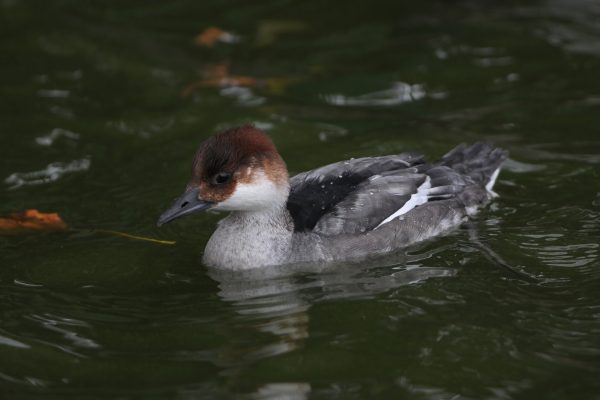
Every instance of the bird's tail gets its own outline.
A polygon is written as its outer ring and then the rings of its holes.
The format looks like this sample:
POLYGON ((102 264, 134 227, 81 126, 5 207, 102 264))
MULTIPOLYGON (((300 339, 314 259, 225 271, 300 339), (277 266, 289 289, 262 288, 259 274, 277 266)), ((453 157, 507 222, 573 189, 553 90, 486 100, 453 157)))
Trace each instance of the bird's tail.
POLYGON ((489 143, 483 142, 477 142, 471 145, 460 144, 445 155, 440 162, 440 165, 448 166, 457 171, 472 178, 476 182, 485 186, 487 190, 491 193, 502 164, 506 160, 508 153, 506 150, 496 147, 489 143))

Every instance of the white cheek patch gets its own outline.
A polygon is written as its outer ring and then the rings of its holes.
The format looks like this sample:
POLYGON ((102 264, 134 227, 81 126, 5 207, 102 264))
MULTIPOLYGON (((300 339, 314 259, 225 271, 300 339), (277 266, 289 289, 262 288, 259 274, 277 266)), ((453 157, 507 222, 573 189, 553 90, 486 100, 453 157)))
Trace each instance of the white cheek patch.
POLYGON ((217 204, 213 209, 219 211, 258 211, 268 209, 286 202, 287 194, 287 187, 278 186, 272 181, 265 176, 264 172, 253 173, 253 180, 249 183, 237 183, 235 190, 229 198, 217 204))
POLYGON ((408 212, 416 207, 426 203, 428 200, 428 194, 431 187, 431 180, 429 176, 427 176, 426 180, 417 188, 417 192, 411 195, 411 197, 401 208, 381 222, 375 229, 376 229, 400 216, 408 212))

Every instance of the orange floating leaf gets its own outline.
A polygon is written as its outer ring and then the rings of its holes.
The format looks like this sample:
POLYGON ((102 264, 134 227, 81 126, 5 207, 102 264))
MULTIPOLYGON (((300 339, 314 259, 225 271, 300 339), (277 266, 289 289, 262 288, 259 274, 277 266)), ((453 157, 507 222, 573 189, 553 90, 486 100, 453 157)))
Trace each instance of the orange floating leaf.
POLYGON ((229 77, 229 62, 225 61, 227 62, 222 62, 214 64, 210 64, 206 65, 206 66, 202 72, 202 76, 207 79, 223 79, 229 77))
POLYGON ((225 43, 235 43, 239 41, 239 37, 236 35, 216 27, 210 27, 194 38, 194 41, 197 45, 205 47, 213 47, 216 43, 220 42, 225 43))
POLYGON ((68 225, 61 218, 58 213, 42 213, 35 209, 29 209, 19 213, 14 213, 0 218, 0 234, 15 234, 38 231, 65 231, 69 229, 68 225))
POLYGON ((229 64, 227 61, 219 63, 206 65, 201 72, 203 78, 192 82, 185 86, 181 91, 181 97, 189 97, 195 91, 204 88, 218 88, 241 87, 263 89, 272 94, 279 95, 283 93, 289 85, 302 81, 304 79, 299 77, 277 78, 256 78, 251 76, 235 75, 231 75, 229 69, 229 64))
POLYGON ((264 81, 250 76, 235 76, 229 75, 229 66, 226 62, 224 63, 212 64, 207 66, 202 73, 204 79, 198 80, 191 83, 184 87, 181 92, 181 97, 187 97, 193 93, 197 89, 210 87, 214 88, 237 87, 255 87, 264 85, 264 81))

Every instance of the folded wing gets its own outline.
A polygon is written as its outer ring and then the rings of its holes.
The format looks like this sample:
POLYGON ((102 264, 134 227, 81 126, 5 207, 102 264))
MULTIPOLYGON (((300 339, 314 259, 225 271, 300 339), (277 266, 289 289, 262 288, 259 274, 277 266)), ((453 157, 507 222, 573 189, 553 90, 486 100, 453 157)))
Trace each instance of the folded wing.
POLYGON ((379 175, 374 175, 365 181, 329 212, 323 215, 316 224, 314 231, 325 236, 345 234, 356 234, 375 229, 398 218, 417 207, 436 201, 452 198, 462 192, 467 185, 472 184, 472 180, 444 166, 431 166, 424 164, 417 167, 393 171, 389 171, 379 175))
POLYGON ((455 206, 475 206, 493 194, 491 190, 499 169, 507 154, 504 150, 495 148, 489 144, 479 142, 469 146, 460 145, 443 157, 440 162, 433 164, 425 163, 422 156, 410 153, 403 153, 399 155, 343 161, 297 175, 291 179, 291 192, 288 202, 288 208, 294 221, 296 231, 313 231, 323 236, 364 233, 373 230, 398 219, 418 207, 435 207, 437 201, 455 199, 459 202, 455 206))
POLYGON ((348 200, 348 196, 359 189, 364 190, 364 183, 372 177, 392 171, 400 171, 423 164, 423 156, 412 153, 404 153, 391 156, 361 158, 338 162, 313 170, 298 174, 290 179, 291 188, 287 206, 294 221, 295 231, 308 231, 313 230, 321 218, 332 211, 339 203, 348 200))

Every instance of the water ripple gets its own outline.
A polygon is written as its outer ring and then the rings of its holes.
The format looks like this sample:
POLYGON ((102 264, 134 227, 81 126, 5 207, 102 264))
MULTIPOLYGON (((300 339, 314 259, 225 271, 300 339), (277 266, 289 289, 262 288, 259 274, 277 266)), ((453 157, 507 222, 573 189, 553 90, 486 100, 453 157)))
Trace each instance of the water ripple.
POLYGON ((31 346, 11 338, 4 336, 0 335, 0 345, 4 345, 16 348, 27 349, 31 347, 31 346))
POLYGON ((74 132, 65 129, 59 128, 55 128, 47 135, 41 136, 36 138, 35 140, 38 145, 45 146, 49 146, 53 145, 55 141, 62 137, 73 140, 79 140, 80 135, 74 132))
MULTIPOLYGON (((90 325, 86 322, 70 318, 61 317, 47 313, 43 315, 33 314, 25 318, 27 319, 40 324, 40 326, 46 329, 59 334, 68 342, 70 342, 72 347, 91 349, 99 349, 101 346, 93 340, 83 336, 78 332, 74 331, 74 327, 79 327, 90 328, 90 325)), ((63 345, 61 348, 69 347, 63 345)))
POLYGON ((256 95, 250 88, 239 86, 230 86, 219 89, 219 94, 224 97, 228 97, 236 99, 238 104, 242 106, 249 107, 254 107, 259 106, 265 103, 266 98, 256 95))
MULTIPOLYGON (((369 93, 357 96, 347 96, 340 94, 328 94, 322 96, 326 103, 337 106, 348 106, 352 107, 361 106, 385 106, 383 107, 393 106, 409 102, 413 102, 424 98, 428 95, 423 84, 410 84, 403 82, 396 82, 388 89, 369 93)), ((441 97, 441 93, 429 95, 432 97, 441 97)))
POLYGON ((4 181, 7 185, 11 185, 8 189, 14 189, 26 186, 30 186, 44 184, 56 181, 66 174, 84 171, 88 170, 91 164, 89 157, 72 161, 70 163, 56 162, 47 165, 45 169, 29 172, 15 172, 8 176, 4 181))
POLYGON ((598 251, 599 245, 596 243, 585 243, 561 245, 550 245, 544 246, 537 242, 527 241, 522 243, 522 248, 526 250, 533 250, 537 258, 549 266, 562 267, 583 267, 598 260, 598 251))

